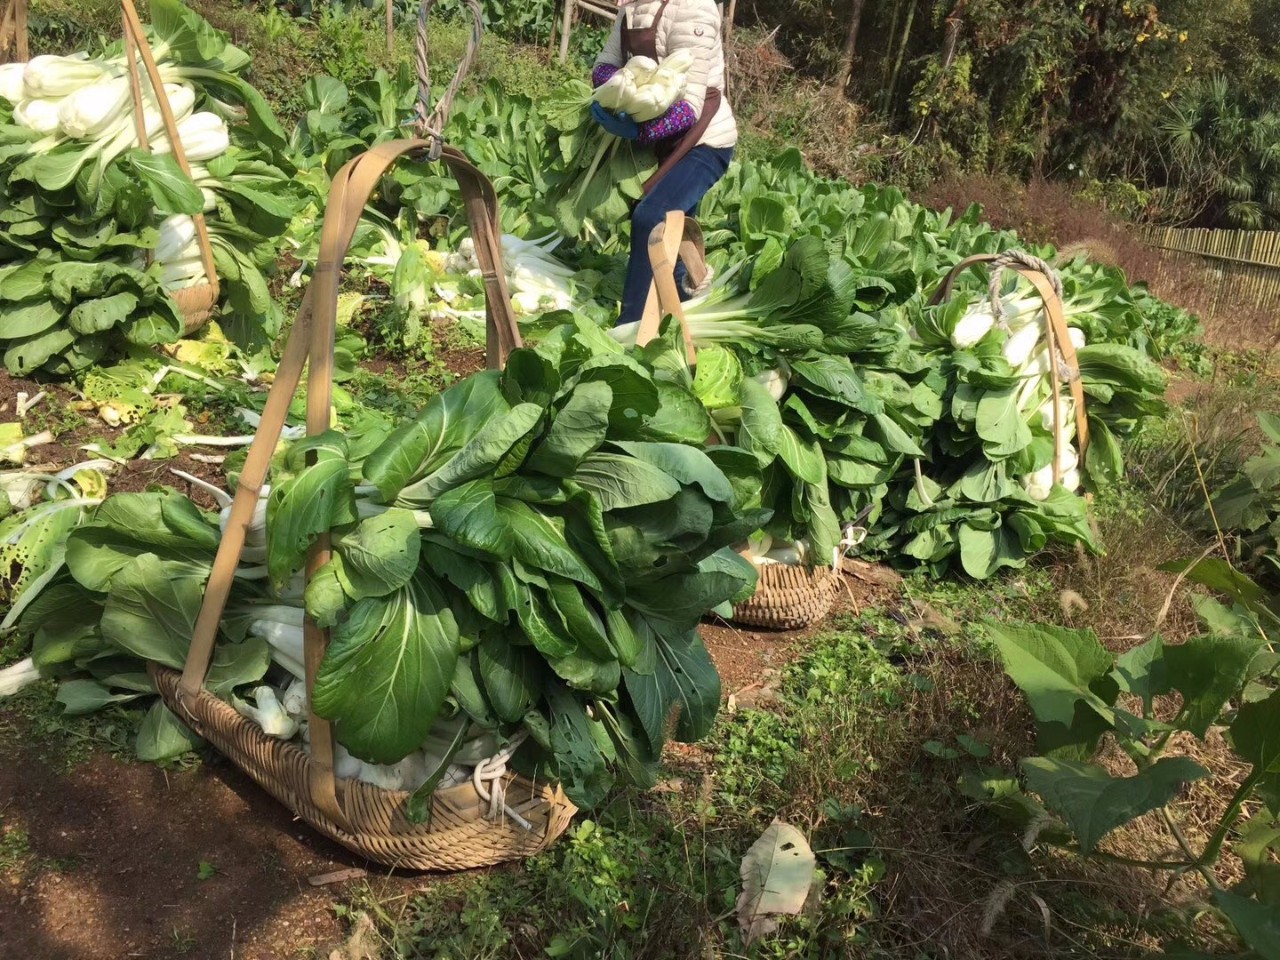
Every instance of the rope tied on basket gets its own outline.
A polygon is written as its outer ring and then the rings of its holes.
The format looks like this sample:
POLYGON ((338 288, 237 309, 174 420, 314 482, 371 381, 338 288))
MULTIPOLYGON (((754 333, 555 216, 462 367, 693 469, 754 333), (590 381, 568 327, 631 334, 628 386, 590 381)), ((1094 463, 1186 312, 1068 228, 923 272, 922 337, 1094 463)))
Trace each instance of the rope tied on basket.
POLYGON ((850 523, 845 525, 842 531, 842 538, 833 551, 832 567, 834 574, 838 576, 842 571, 843 561, 852 555, 853 550, 862 544, 868 535, 867 528, 850 523))
POLYGON ((461 62, 443 96, 433 110, 431 104, 431 87, 428 52, 428 13, 436 0, 423 0, 419 9, 415 43, 418 80, 418 97, 414 123, 418 137, 431 142, 428 154, 430 161, 438 160, 445 144, 444 130, 448 123, 456 97, 478 51, 483 32, 483 14, 478 0, 466 0, 472 16, 472 28, 461 62))
POLYGON ((506 803, 506 786, 507 764, 527 737, 527 731, 520 731, 496 754, 483 760, 474 768, 472 780, 474 788, 484 802, 489 804, 488 820, 497 820, 500 814, 504 814, 528 832, 533 832, 533 825, 506 803))
POLYGON ((1002 275, 1005 269, 1027 268, 1041 273, 1048 279, 1056 295, 1061 299, 1064 293, 1061 280, 1057 272, 1047 261, 1020 250, 1010 248, 993 259, 988 292, 993 314, 1003 329, 1007 329, 1003 319, 1003 307, 1001 295, 1002 275))

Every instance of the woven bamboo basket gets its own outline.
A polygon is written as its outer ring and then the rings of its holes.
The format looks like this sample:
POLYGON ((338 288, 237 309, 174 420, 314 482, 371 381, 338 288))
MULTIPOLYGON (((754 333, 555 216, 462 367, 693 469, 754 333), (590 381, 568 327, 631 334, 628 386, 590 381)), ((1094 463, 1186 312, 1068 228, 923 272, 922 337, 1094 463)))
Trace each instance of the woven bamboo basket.
MULTIPOLYGON (((704 235, 695 220, 678 211, 668 214, 665 221, 657 225, 649 238, 648 247, 654 280, 637 333, 636 344, 642 346, 658 335, 661 319, 671 315, 680 323, 688 361, 696 364, 696 350, 686 322, 675 278, 675 266, 681 260, 694 284, 701 284, 707 276, 704 235)), ((777 565, 758 566, 759 579, 753 598, 734 606, 732 620, 739 624, 776 629, 796 629, 817 623, 829 614, 839 583, 839 574, 830 568, 777 565)), ((717 438, 713 435, 707 442, 714 443, 717 438)))
POLYGON ((811 567, 800 565, 770 564, 757 567, 759 578, 755 594, 748 600, 733 607, 732 621, 739 624, 778 630, 800 629, 818 623, 829 614, 840 584, 840 573, 829 567, 811 567))
POLYGON ((1008 269, 1030 281, 1044 305, 1048 353, 1054 360, 1049 366, 1053 403, 1054 452, 1053 480, 1056 485, 1062 478, 1061 461, 1062 391, 1064 381, 1072 397, 1080 458, 1082 462, 1090 441, 1085 395, 1075 348, 1070 339, 1063 301, 1062 283, 1053 267, 1042 259, 1013 248, 998 254, 978 254, 963 259, 952 268, 930 298, 930 305, 937 305, 949 298, 959 276, 969 268, 986 265, 990 268, 988 296, 998 322, 1003 322, 1000 312, 1002 273, 1008 269))
MULTIPOLYGON (((435 792, 428 821, 412 823, 405 814, 408 795, 334 775, 334 733, 328 721, 312 713, 309 722, 311 752, 271 737, 205 689, 204 683, 222 615, 248 527, 293 395, 307 366, 307 425, 310 436, 329 429, 338 288, 341 266, 368 198, 389 167, 408 153, 442 160, 460 186, 485 284, 488 364, 497 369, 520 343, 501 260, 499 209, 492 185, 457 149, 444 146, 439 134, 453 98, 451 92, 428 118, 426 102, 419 103, 419 126, 429 137, 383 143, 348 163, 334 178, 324 215, 319 259, 290 334, 257 432, 246 459, 182 673, 154 665, 151 672, 162 699, 199 734, 313 828, 367 859, 396 868, 457 871, 527 857, 547 847, 566 829, 577 810, 558 786, 534 783, 499 767, 488 778, 435 792)), ((328 632, 307 619, 303 630, 308 699, 328 643, 328 632)), ((319 537, 308 556, 307 580, 331 557, 328 535, 319 537)), ((425 16, 434 0, 425 0, 419 19, 419 71, 426 77, 425 16)), ((479 7, 471 2, 476 25, 453 90, 468 67, 479 37, 479 7)))
MULTIPOLYGON (((135 123, 138 134, 139 147, 143 150, 150 150, 144 111, 144 98, 150 98, 159 109, 174 157, 182 171, 190 178, 191 170, 178 131, 176 119, 164 89, 164 85, 133 0, 122 0, 122 19, 135 123), (144 69, 139 70, 139 59, 144 69)), ((183 316, 185 334, 193 333, 208 322, 216 312, 220 291, 208 230, 203 214, 196 214, 193 218, 205 281, 188 287, 170 291, 169 295, 183 316)))

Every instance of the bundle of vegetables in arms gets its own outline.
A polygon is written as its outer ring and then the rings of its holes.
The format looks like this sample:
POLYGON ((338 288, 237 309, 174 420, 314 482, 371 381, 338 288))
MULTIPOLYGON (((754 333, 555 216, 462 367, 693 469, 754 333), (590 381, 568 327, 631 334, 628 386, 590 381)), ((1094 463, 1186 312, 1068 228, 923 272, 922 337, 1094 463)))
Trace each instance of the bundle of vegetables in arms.
POLYGON ((594 89, 582 81, 570 80, 556 93, 543 111, 548 124, 558 133, 558 147, 567 169, 566 194, 556 204, 555 211, 559 228, 566 236, 599 237, 600 229, 611 228, 627 219, 629 201, 642 197, 641 186, 657 162, 649 150, 608 133, 592 117, 591 109, 594 104, 639 123, 657 118, 682 97, 693 58, 689 51, 677 50, 659 64, 647 57, 632 57, 606 81, 594 89))
POLYGON ((183 334, 183 318, 167 292, 207 281, 190 217, 204 211, 210 229, 213 257, 225 293, 226 329, 242 343, 263 343, 280 321, 263 273, 275 263, 274 245, 303 199, 282 152, 285 136, 265 103, 239 76, 249 58, 176 0, 156 0, 150 33, 165 89, 194 178, 187 178, 174 159, 154 90, 143 80, 142 138, 121 43, 99 58, 40 56, 25 64, 6 64, 0 79, 0 342, 6 366, 15 374, 41 370, 64 375, 94 364, 123 343, 150 345, 172 342, 183 334))
MULTIPOLYGON (((706 411, 672 372, 679 345, 669 338, 632 357, 585 322, 511 355, 506 371, 475 374, 436 397, 416 419, 383 436, 352 440, 335 433, 297 442, 278 462, 235 581, 210 676, 210 688, 283 737, 304 736, 305 703, 299 701, 303 608, 333 633, 316 681, 314 709, 334 723, 344 765, 366 780, 429 792, 487 750, 522 739, 516 766, 562 782, 575 803, 597 804, 616 778, 651 784, 673 708, 680 707, 674 735, 687 740, 705 735, 719 705, 720 681, 695 629, 700 618, 747 596, 754 588, 754 570, 730 548, 768 520, 758 503, 760 477, 754 456, 738 448, 699 449, 709 429, 706 411), (312 538, 327 529, 333 536, 334 558, 302 592, 299 574, 312 538)), ((138 696, 143 660, 181 666, 219 535, 219 521, 171 491, 112 496, 66 539, 66 571, 43 589, 20 620, 39 670, 66 677, 60 696, 83 703, 138 696), (75 624, 53 613, 75 606, 75 624)))

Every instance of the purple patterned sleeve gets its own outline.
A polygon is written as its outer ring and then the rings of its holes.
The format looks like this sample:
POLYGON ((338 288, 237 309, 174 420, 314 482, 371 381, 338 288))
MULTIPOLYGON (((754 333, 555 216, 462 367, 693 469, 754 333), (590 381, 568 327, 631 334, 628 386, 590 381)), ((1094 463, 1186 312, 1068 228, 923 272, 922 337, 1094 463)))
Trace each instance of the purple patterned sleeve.
POLYGON ((662 116, 640 124, 640 133, 636 142, 642 145, 649 145, 679 135, 692 128, 697 121, 697 117, 691 105, 686 100, 678 100, 662 116))
POLYGON ((602 85, 615 75, 620 68, 614 65, 605 63, 600 63, 595 66, 592 72, 592 83, 593 87, 598 87, 602 85))

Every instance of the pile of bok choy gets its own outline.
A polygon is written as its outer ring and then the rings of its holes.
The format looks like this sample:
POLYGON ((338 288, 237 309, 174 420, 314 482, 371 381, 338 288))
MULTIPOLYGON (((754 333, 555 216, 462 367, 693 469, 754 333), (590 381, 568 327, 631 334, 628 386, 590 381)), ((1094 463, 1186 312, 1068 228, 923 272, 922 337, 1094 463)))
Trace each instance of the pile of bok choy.
MULTIPOLYGON (((720 681, 695 629, 701 618, 751 594, 755 570, 731 548, 767 521, 756 456, 731 446, 702 450, 710 418, 680 374, 681 349, 668 337, 632 356, 585 321, 512 354, 504 372, 477 373, 436 396, 414 420, 359 438, 334 433, 296 442, 276 459, 268 490, 260 502, 222 623, 208 686, 276 737, 304 737, 307 708, 333 722, 344 770, 375 783, 428 791, 456 779, 482 754, 516 742, 515 767, 560 782, 579 805, 599 804, 616 778, 651 785, 676 706, 675 737, 705 736, 719 706, 720 681), (309 705, 300 684, 303 610, 333 632, 309 705), (300 575, 311 539, 325 530, 332 535, 334 557, 303 590, 300 575)), ((112 495, 55 544, 65 562, 32 593, 18 623, 41 673, 62 678, 59 697, 70 710, 140 697, 149 692, 145 662, 181 667, 224 521, 171 490, 112 495)), ((177 719, 157 704, 142 754, 155 757, 160 740, 181 751, 191 744, 177 719)))
POLYGON ((196 242, 193 214, 206 214, 215 266, 224 291, 224 328, 243 345, 259 344, 275 333, 280 317, 268 291, 264 272, 274 267, 274 246, 302 200, 282 152, 284 133, 259 94, 239 77, 249 58, 178 0, 155 0, 149 34, 193 177, 180 170, 163 127, 156 92, 143 80, 143 144, 121 43, 99 55, 47 56, 0 67, 0 349, 10 372, 27 375, 39 371, 65 376, 99 362, 124 343, 151 345, 173 342, 183 335, 184 320, 168 293, 207 280, 196 242))

